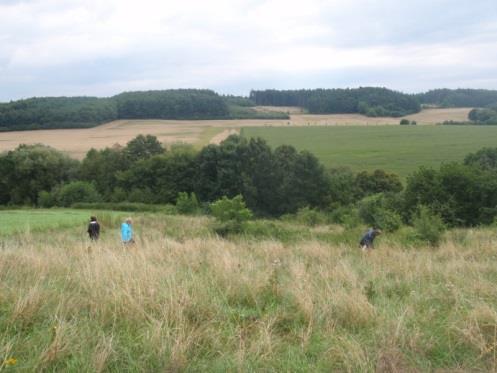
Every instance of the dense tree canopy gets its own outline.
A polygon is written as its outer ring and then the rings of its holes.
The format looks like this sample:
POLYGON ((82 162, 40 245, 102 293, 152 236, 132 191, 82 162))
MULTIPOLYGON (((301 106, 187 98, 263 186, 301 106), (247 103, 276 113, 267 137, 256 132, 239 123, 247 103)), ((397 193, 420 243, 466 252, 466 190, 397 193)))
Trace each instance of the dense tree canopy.
POLYGON ((20 145, 17 149, 0 155, 0 184, 2 191, 0 195, 4 203, 33 205, 37 203, 38 194, 42 191, 49 191, 56 186, 62 183, 75 179, 78 169, 78 162, 49 147, 42 145, 20 145))
POLYGON ((115 104, 111 99, 91 97, 46 97, 44 98, 33 98, 0 104, 0 130, 11 130, 63 128, 89 127, 94 126, 107 121, 113 120, 117 118, 117 112, 115 104))
POLYGON ((416 95, 422 105, 423 104, 445 107, 483 107, 497 103, 497 90, 471 89, 437 89, 416 95))
POLYGON ((117 104, 118 119, 148 119, 152 118, 161 119, 209 119, 226 118, 229 114, 227 105, 221 96, 212 91, 208 90, 180 89, 176 90, 151 91, 139 92, 126 92, 113 97, 112 100, 117 104))
POLYGON ((55 97, 33 98, 0 104, 0 130, 16 130, 62 128, 91 127, 109 121, 117 119, 201 119, 230 118, 228 106, 223 98, 214 92, 209 90, 182 89, 174 90, 135 92, 123 93, 110 98, 82 97, 55 97))
POLYGON ((329 89, 299 90, 275 90, 251 91, 250 95, 250 99, 258 105, 291 106, 299 106, 305 108, 311 113, 315 114, 334 113, 361 113, 370 116, 391 116, 398 117, 417 112, 421 109, 418 100, 413 96, 390 90, 385 88, 367 87, 352 89, 329 89))
POLYGON ((468 89, 439 89, 415 95, 410 95, 384 88, 370 87, 363 87, 352 89, 316 89, 251 91, 250 97, 234 96, 221 96, 213 91, 205 89, 179 89, 133 92, 125 92, 109 98, 85 97, 50 97, 32 98, 5 103, 0 103, 0 131, 61 128, 81 128, 95 126, 108 121, 120 119, 285 119, 289 117, 287 113, 255 110, 253 105, 288 106, 299 106, 314 114, 335 113, 361 113, 371 117, 384 116, 399 117, 420 111, 420 104, 448 107, 478 107, 471 113, 470 120, 484 124, 495 124, 497 120, 497 91, 468 89))
POLYGON ((464 160, 465 165, 473 165, 486 170, 490 170, 497 171, 497 148, 484 148, 476 152, 468 154, 464 160))
POLYGON ((332 211, 338 219, 339 213, 352 216, 354 211, 365 222, 393 230, 399 227, 401 216, 406 223, 418 216, 421 207, 429 214, 439 217, 449 226, 471 226, 491 223, 497 216, 497 149, 487 148, 467 156, 464 163, 443 164, 439 170, 421 168, 407 179, 405 189, 397 176, 382 170, 355 173, 348 169, 340 168, 327 171, 313 154, 305 151, 298 152, 293 146, 283 145, 272 150, 263 139, 248 139, 234 135, 218 145, 209 145, 197 152, 191 145, 174 145, 165 150, 154 136, 139 136, 124 146, 89 151, 82 162, 72 160, 58 151, 42 145, 21 145, 16 150, 0 154, 0 204, 52 206, 68 206, 77 202, 101 201, 106 202, 177 203, 179 195, 187 198, 194 208, 198 208, 197 196, 201 203, 211 203, 226 197, 242 196, 249 209, 259 216, 276 216, 306 210, 318 209, 332 211))
POLYGON ((453 226, 471 226, 491 223, 497 214, 497 179, 494 173, 478 167, 464 165, 456 163, 442 165, 439 170, 422 168, 408 178, 405 193, 405 211, 411 214, 421 205, 427 206, 434 212, 441 216, 446 223, 453 226))
POLYGON ((210 145, 202 150, 197 157, 197 171, 195 179, 195 192, 202 201, 214 201, 224 196, 233 197, 241 193, 250 209, 264 215, 280 215, 284 213, 294 212, 305 206, 311 206, 315 207, 326 204, 329 193, 329 185, 324 168, 314 156, 307 152, 297 152, 292 146, 281 146, 272 151, 263 139, 255 139, 247 140, 238 136, 231 136, 219 146, 210 145))
POLYGON ((468 119, 477 124, 493 125, 497 125, 497 106, 495 105, 485 108, 476 108, 471 110, 468 115, 468 119))

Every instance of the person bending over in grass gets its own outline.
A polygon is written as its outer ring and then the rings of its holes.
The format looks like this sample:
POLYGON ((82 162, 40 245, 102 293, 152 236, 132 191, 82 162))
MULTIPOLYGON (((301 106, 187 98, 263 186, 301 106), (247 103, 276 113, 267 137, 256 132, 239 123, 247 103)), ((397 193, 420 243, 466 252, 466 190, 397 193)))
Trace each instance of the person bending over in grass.
POLYGON ((377 227, 373 227, 368 230, 365 234, 360 241, 360 246, 363 251, 368 251, 374 249, 373 242, 376 237, 380 234, 381 234, 381 230, 376 228, 377 227))
POLYGON ((87 233, 89 234, 89 238, 94 241, 98 240, 100 232, 100 226, 98 222, 97 223, 97 219, 95 216, 91 216, 90 218, 90 222, 88 226, 87 233))
POLYGON ((121 234, 122 242, 126 245, 135 243, 134 242, 133 235, 132 222, 132 218, 128 218, 122 223, 121 228, 121 234))

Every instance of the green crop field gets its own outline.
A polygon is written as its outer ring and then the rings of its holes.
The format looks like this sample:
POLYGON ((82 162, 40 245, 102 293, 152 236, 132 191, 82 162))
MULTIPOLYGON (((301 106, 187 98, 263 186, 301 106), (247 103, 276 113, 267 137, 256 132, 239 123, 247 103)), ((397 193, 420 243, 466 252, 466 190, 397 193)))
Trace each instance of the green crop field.
POLYGON ((437 167, 443 162, 462 161, 467 153, 473 152, 483 147, 497 147, 497 126, 352 126, 336 127, 305 127, 293 128, 259 127, 243 128, 241 134, 246 137, 261 137, 267 140, 270 145, 274 147, 284 144, 292 145, 301 150, 308 150, 314 154, 328 167, 348 166, 355 171, 381 169, 397 173, 404 178, 421 166, 437 167))

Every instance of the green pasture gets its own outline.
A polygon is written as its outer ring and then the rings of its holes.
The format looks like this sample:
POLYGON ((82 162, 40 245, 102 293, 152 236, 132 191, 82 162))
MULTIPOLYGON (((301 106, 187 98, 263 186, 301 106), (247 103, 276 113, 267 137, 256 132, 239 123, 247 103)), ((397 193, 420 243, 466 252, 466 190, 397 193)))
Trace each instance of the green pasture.
POLYGON ((20 209, 18 210, 0 210, 0 237, 19 233, 40 232, 56 229, 60 229, 75 228, 81 230, 82 234, 86 232, 86 229, 90 216, 94 214, 98 217, 99 221, 105 224, 112 224, 118 226, 119 220, 121 213, 107 211, 98 213, 87 210, 61 209, 20 209))
POLYGON ((241 135, 247 137, 262 137, 273 147, 285 144, 292 145, 301 150, 308 150, 314 154, 328 167, 347 166, 356 171, 382 169, 393 172, 405 177, 421 166, 438 167, 442 162, 462 161, 467 154, 483 147, 497 147, 497 126, 380 126, 290 127, 257 127, 243 128, 241 135))

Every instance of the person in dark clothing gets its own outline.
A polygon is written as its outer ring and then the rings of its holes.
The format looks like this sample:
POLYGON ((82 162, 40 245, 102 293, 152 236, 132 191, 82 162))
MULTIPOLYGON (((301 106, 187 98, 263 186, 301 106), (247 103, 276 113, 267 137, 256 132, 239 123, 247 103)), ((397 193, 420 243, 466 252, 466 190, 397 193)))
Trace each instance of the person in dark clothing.
POLYGON ((366 251, 371 250, 374 248, 373 243, 374 239, 380 234, 381 234, 381 230, 378 229, 374 227, 368 230, 365 234, 360 241, 360 246, 363 251, 366 251))
POLYGON ((90 239, 95 241, 98 240, 100 232, 100 226, 98 222, 97 221, 96 217, 92 216, 90 219, 90 223, 89 223, 87 231, 90 239))

